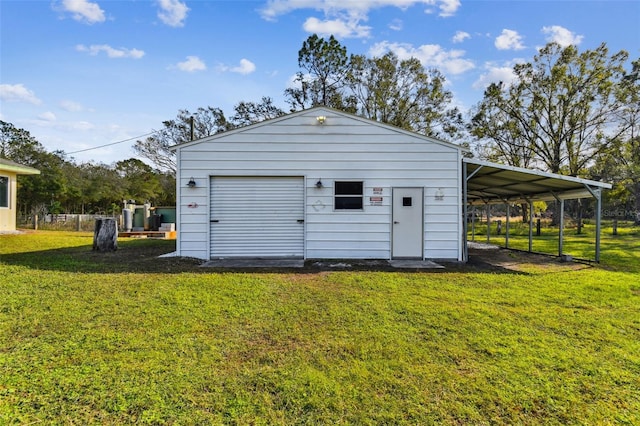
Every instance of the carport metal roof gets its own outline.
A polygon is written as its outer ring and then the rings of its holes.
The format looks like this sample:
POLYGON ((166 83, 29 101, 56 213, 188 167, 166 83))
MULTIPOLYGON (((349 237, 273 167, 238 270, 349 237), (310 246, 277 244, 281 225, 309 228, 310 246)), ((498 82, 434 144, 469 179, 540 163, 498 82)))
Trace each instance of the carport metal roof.
POLYGON ((611 184, 556 174, 465 158, 463 162, 466 171, 467 191, 467 203, 474 205, 497 204, 536 201, 549 201, 567 199, 590 198, 598 190, 611 188, 611 184))
MULTIPOLYGON (((532 212, 532 202, 537 201, 560 201, 560 211, 558 249, 559 256, 563 256, 564 201, 568 199, 576 199, 593 197, 596 201, 596 219, 595 260, 599 263, 600 255, 601 209, 601 194, 603 189, 611 189, 611 184, 567 176, 477 160, 463 158, 463 177, 464 217, 468 219, 467 207, 473 205, 507 204, 507 230, 505 243, 508 249, 508 228, 509 204, 520 203, 528 203, 532 212)), ((532 240, 533 218, 530 214, 529 229, 529 251, 532 251, 532 240)), ((464 237, 464 257, 468 260, 468 246, 464 237)), ((464 220, 464 235, 467 235, 468 220, 464 220)), ((487 230, 489 236, 489 226, 487 230)))

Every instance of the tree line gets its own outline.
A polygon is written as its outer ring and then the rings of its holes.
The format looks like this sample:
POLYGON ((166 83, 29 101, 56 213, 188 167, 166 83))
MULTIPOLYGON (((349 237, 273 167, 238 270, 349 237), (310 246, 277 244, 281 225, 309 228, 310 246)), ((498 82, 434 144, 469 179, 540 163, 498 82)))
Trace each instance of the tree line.
MULTIPOLYGON (((513 67, 514 81, 494 83, 487 87, 482 98, 465 116, 453 103, 453 94, 447 88, 445 77, 437 69, 424 67, 417 58, 401 59, 391 52, 378 57, 348 54, 347 49, 332 36, 326 39, 313 35, 304 41, 298 53, 298 70, 293 85, 285 90, 284 97, 290 112, 323 105, 429 136, 468 146, 474 156, 500 163, 615 183, 614 189, 607 192, 605 203, 616 211, 640 212, 640 136, 638 132, 640 113, 640 58, 628 64, 629 56, 625 51, 610 53, 605 43, 592 50, 579 51, 576 46, 563 47, 551 42, 538 51, 531 62, 518 64, 513 67)), ((43 170, 41 177, 21 177, 21 200, 28 204, 25 209, 51 204, 51 194, 57 194, 56 200, 64 209, 106 208, 117 200, 129 198, 151 200, 161 204, 174 203, 175 189, 170 189, 176 166, 171 146, 284 115, 288 112, 275 105, 271 98, 265 96, 258 102, 239 101, 228 118, 220 108, 211 106, 201 107, 194 112, 180 110, 175 118, 163 122, 161 129, 145 139, 136 141, 133 149, 146 163, 134 158, 108 166, 100 164, 74 164, 59 152, 49 153, 36 149, 39 163, 29 156, 17 157, 4 148, 28 132, 3 123, 1 156, 43 170), (114 187, 104 194, 86 183, 92 179, 114 187), (61 179, 50 179, 39 187, 33 182, 64 169, 61 179)))
POLYGON ((135 200, 140 203, 150 201, 157 205, 175 205, 175 177, 170 173, 155 169, 139 159, 132 158, 109 165, 91 162, 78 164, 59 151, 49 152, 26 130, 17 128, 10 123, 0 121, 0 157, 25 165, 36 168, 41 171, 41 175, 19 176, 18 209, 22 216, 67 213, 94 214, 108 214, 121 212, 123 200, 135 200))

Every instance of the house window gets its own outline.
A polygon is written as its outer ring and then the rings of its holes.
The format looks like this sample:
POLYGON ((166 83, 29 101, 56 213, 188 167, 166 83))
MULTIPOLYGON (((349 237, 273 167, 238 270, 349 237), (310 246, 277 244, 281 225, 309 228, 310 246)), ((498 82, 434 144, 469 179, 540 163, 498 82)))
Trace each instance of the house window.
POLYGON ((5 207, 3 208, 8 208, 9 206, 9 178, 5 176, 0 176, 0 208, 5 207))
POLYGON ((335 210, 363 210, 363 182, 343 181, 335 181, 335 210))

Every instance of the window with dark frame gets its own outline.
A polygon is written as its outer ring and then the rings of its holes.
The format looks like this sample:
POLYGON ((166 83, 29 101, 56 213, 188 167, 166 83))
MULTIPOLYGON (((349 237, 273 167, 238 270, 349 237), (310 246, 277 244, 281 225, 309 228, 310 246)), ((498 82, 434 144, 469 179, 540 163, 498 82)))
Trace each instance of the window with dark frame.
POLYGON ((335 210, 363 210, 363 181, 337 181, 334 183, 335 197, 335 210))
POLYGON ((5 208, 9 207, 9 178, 5 176, 0 176, 0 207, 4 207, 5 208))

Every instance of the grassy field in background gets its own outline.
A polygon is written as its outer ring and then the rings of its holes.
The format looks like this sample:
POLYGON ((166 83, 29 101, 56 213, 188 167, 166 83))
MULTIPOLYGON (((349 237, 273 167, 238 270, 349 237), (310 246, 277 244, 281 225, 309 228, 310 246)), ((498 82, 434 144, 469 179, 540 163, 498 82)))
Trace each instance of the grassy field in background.
POLYGON ((92 234, 42 231, 17 235, 0 235, 0 424, 477 424, 640 424, 640 236, 636 227, 617 236, 603 235, 603 264, 570 269, 567 264, 524 262, 518 270, 475 270, 459 266, 432 272, 345 271, 249 272, 211 271, 188 259, 156 257, 174 250, 174 241, 120 239, 117 253, 99 254, 91 252, 92 234))
MULTIPOLYGON (((631 271, 640 269, 635 267, 639 261, 637 255, 640 250, 640 227, 633 226, 632 222, 619 222, 617 229, 617 235, 613 235, 612 221, 603 221, 601 228, 601 263, 603 267, 624 268, 628 267, 631 271)), ((565 227, 563 234, 563 254, 568 254, 578 259, 594 261, 595 257, 595 224, 588 222, 583 225, 582 232, 578 234, 575 225, 565 227)), ((536 235, 535 223, 533 228, 532 251, 558 256, 559 232, 558 227, 550 227, 547 222, 542 224, 540 236, 536 235)), ((529 229, 528 223, 523 223, 517 220, 511 220, 509 227, 509 248, 528 251, 529 229)), ((498 236, 496 221, 492 221, 489 243, 503 247, 506 245, 506 221, 502 219, 502 232, 498 236)), ((468 238, 480 243, 487 243, 487 233, 486 222, 475 224, 475 236, 472 236, 470 231, 468 238)))

